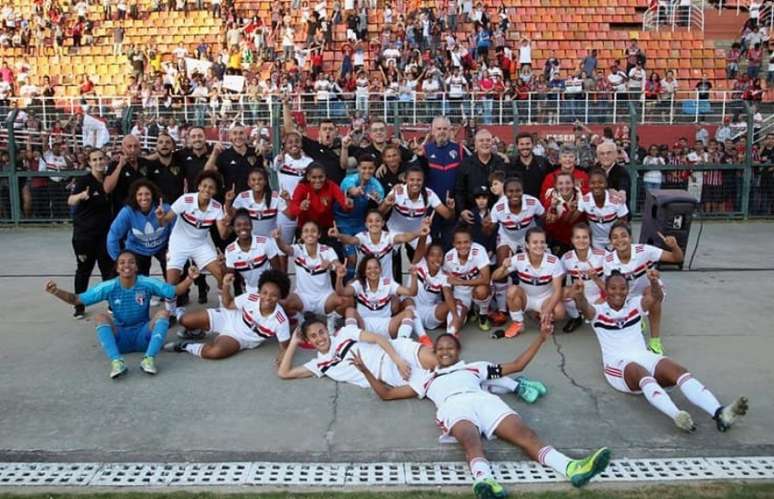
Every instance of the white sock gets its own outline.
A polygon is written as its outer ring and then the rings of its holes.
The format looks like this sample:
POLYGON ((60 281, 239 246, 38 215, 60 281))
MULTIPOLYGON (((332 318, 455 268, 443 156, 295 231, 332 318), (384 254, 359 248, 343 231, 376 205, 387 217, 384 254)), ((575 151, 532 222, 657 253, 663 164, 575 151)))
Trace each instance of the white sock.
POLYGON ((489 311, 489 306, 492 298, 491 293, 488 297, 483 300, 472 299, 473 301, 478 307, 478 311, 479 315, 484 316, 488 315, 489 311))
POLYGON ((506 376, 501 378, 487 380, 482 383, 482 386, 491 393, 496 394, 502 394, 515 393, 520 383, 512 378, 506 376))
POLYGON ((410 307, 413 313, 414 319, 414 331, 418 337, 426 336, 427 334, 421 319, 415 307, 410 307))
POLYGON ((485 458, 481 457, 476 457, 471 460, 469 464, 470 469, 474 479, 477 482, 492 477, 491 467, 489 463, 485 458))
POLYGON ((219 289, 217 293, 218 299, 219 308, 223 308, 224 307, 223 302, 223 297, 221 289, 220 291, 219 289))
POLYGON ((327 316, 327 328, 329 332, 329 334, 334 334, 335 330, 335 323, 337 319, 341 317, 338 313, 338 312, 334 310, 329 314, 327 316))
POLYGON ((561 475, 566 477, 566 471, 571 459, 551 446, 545 446, 538 451, 538 463, 548 466, 561 475))
POLYGON ((508 280, 502 282, 494 282, 494 290, 496 305, 498 310, 503 312, 507 312, 507 292, 509 285, 508 280))
POLYGON ((679 411, 667 393, 662 389, 654 378, 650 376, 646 376, 640 380, 639 385, 643 394, 650 404, 672 419, 674 419, 679 411))
POLYGON ((173 299, 165 299, 164 302, 165 310, 170 313, 170 316, 175 316, 176 314, 177 307, 176 303, 177 299, 175 298, 171 298, 173 299))
POLYGON ((184 349, 191 354, 198 357, 199 357, 203 356, 201 355, 204 345, 203 343, 190 343, 186 345, 185 345, 184 349))
POLYGON ((580 315, 574 300, 565 300, 564 303, 567 314, 571 319, 577 319, 580 315))
MULTIPOLYGON (((453 318, 451 312, 448 312, 446 318, 447 330, 446 330, 448 334, 455 334, 457 331, 456 327, 453 324, 453 318)), ((457 312, 458 316, 462 316, 462 308, 460 305, 456 305, 457 312)))
POLYGON ((410 337, 414 327, 414 320, 406 318, 402 320, 400 325, 398 329, 397 336, 400 338, 408 338, 410 337))
POLYGON ((345 326, 357 325, 357 319, 356 319, 353 317, 349 317, 344 320, 345 326))
POLYGON ((523 311, 519 310, 520 311, 509 311, 509 315, 512 321, 515 322, 524 322, 524 315, 523 311))
POLYGON ((714 417, 718 409, 721 405, 714 395, 700 382, 694 378, 690 373, 685 373, 676 380, 678 386, 682 392, 691 403, 698 406, 710 415, 714 417))

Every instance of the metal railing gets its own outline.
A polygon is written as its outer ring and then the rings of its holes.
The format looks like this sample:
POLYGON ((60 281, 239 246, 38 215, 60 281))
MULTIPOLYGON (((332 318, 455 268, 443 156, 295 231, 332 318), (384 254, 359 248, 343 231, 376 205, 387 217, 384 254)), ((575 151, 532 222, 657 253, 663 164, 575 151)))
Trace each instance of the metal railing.
MULTIPOLYGON (((321 100, 314 94, 294 94, 290 102, 291 110, 311 124, 324 119, 347 124, 356 113, 388 120, 398 112, 404 124, 425 124, 441 113, 456 121, 475 119, 479 124, 552 124, 580 122, 603 124, 625 123, 629 118, 629 103, 635 103, 641 124, 722 123, 726 117, 732 117, 745 109, 738 93, 726 91, 701 92, 694 90, 679 91, 650 100, 643 91, 569 93, 565 91, 531 92, 514 100, 508 97, 472 92, 453 98, 448 93, 424 94, 420 92, 397 95, 371 93, 367 95, 345 93, 321 100)), ((128 97, 56 98, 57 107, 52 100, 16 98, 10 105, 36 112, 48 129, 55 120, 70 117, 86 108, 90 114, 108 120, 125 123, 127 114, 149 118, 171 118, 177 121, 215 127, 222 123, 237 122, 248 125, 265 124, 274 121, 280 99, 279 95, 255 96, 243 94, 226 94, 217 105, 182 96, 166 108, 157 102, 133 103, 128 97)), ((766 115, 774 112, 774 103, 761 102, 758 110, 766 115)))
POLYGON ((649 7, 643 14, 643 31, 659 31, 668 29, 672 31, 679 28, 685 28, 689 31, 696 29, 700 31, 704 31, 705 20, 704 17, 704 0, 693 0, 690 6, 680 6, 679 2, 673 1, 667 5, 662 5, 660 1, 649 7))

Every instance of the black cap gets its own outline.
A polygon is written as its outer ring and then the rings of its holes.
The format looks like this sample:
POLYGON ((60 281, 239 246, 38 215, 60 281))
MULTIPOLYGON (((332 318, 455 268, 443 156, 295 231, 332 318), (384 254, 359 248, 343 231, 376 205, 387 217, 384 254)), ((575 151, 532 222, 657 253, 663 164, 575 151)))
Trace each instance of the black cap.
POLYGON ((488 187, 486 186, 480 186, 476 188, 475 188, 473 192, 473 197, 485 196, 488 197, 490 193, 488 187))

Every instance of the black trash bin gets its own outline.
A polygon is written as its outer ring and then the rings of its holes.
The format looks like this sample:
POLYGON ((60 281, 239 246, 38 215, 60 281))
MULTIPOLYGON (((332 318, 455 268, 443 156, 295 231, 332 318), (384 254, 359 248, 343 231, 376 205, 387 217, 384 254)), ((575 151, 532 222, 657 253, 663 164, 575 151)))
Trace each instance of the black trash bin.
MULTIPOLYGON (((692 220, 699 203, 696 198, 684 190, 666 190, 654 189, 646 192, 645 203, 642 212, 642 224, 639 242, 659 247, 663 249, 667 249, 658 234, 659 231, 666 236, 674 236, 683 252, 686 254, 692 220)), ((677 267, 683 268, 682 261, 677 267)))

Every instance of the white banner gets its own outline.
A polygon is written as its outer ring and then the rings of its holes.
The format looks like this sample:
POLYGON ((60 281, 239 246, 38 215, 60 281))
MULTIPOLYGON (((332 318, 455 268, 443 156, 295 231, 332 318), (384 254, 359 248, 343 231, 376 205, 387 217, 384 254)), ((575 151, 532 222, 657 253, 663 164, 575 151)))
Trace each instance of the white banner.
POLYGON ((187 76, 191 76, 195 71, 203 75, 206 75, 212 63, 206 60, 202 60, 191 58, 185 58, 187 76))
POLYGON ((225 89, 240 93, 243 91, 245 83, 245 77, 240 75, 224 75, 223 80, 222 87, 225 89))

